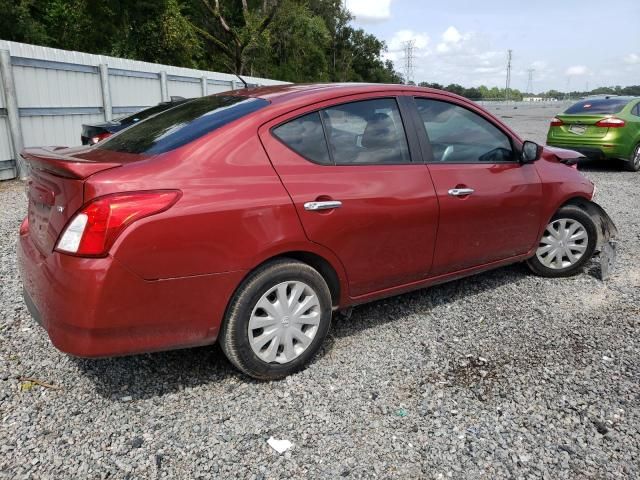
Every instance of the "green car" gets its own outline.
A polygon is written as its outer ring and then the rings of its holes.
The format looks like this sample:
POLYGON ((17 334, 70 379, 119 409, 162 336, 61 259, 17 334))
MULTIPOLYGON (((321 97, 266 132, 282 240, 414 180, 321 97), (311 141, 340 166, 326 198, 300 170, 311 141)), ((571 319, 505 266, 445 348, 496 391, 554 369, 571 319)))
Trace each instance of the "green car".
POLYGON ((596 98, 587 98, 571 106, 563 113, 558 115, 552 120, 547 137, 547 145, 574 150, 589 158, 604 159, 614 159, 624 161, 628 170, 635 171, 640 171, 640 97, 618 96, 605 96, 596 98))

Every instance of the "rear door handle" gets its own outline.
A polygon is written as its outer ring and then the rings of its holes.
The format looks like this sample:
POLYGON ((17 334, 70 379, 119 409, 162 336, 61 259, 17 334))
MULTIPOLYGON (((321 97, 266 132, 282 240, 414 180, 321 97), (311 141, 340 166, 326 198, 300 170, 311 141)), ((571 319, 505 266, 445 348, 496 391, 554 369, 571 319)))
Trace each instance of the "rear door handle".
POLYGON ((470 195, 474 193, 474 189, 470 188, 454 188, 447 191, 450 196, 463 196, 470 195))
POLYGON ((339 208, 343 205, 341 201, 315 201, 311 202, 306 202, 304 205, 305 210, 310 211, 317 211, 333 209, 339 208))

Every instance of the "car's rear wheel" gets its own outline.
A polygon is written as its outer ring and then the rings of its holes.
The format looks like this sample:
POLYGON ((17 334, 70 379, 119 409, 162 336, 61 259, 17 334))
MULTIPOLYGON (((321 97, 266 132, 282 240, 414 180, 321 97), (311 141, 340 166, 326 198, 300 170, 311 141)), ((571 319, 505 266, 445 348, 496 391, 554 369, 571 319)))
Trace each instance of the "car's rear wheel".
POLYGON ((547 277, 565 277, 579 273, 592 256, 595 250, 597 239, 597 230, 594 222, 590 215, 578 206, 570 205, 558 210, 546 227, 540 240, 538 248, 534 256, 527 261, 528 266, 536 274, 547 277))
POLYGON ((626 163, 627 170, 635 172, 640 171, 640 144, 638 144, 634 150, 631 157, 626 163))
POLYGON ((291 259, 282 259, 270 263, 256 270, 241 285, 231 301, 219 338, 223 351, 234 365, 249 376, 264 380, 281 378, 299 370, 316 354, 328 332, 332 315, 332 305, 330 291, 323 277, 309 265, 291 259))

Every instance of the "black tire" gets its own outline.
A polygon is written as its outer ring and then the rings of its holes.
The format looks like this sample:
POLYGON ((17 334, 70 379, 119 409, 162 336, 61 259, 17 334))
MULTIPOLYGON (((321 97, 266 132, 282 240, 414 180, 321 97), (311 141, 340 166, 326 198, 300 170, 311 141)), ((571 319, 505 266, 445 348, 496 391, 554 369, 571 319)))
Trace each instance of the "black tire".
POLYGON ((323 277, 315 269, 304 263, 295 260, 283 258, 273 261, 259 268, 249 275, 239 287, 230 302, 219 337, 220 344, 229 361, 247 375, 260 380, 272 380, 279 379, 302 369, 318 351, 328 332, 332 316, 332 304, 330 291, 323 277), (286 363, 267 363, 257 356, 250 345, 249 332, 249 322, 254 308, 263 295, 276 285, 290 281, 300 281, 309 286, 318 297, 320 309, 320 320, 314 338, 306 349, 294 359, 286 363))
MULTIPOLYGON (((597 238, 597 228, 595 223, 590 214, 578 206, 572 205, 568 205, 559 209, 554 215, 549 223, 550 224, 557 220, 566 219, 571 219, 577 221, 584 226, 587 234, 586 250, 584 251, 583 255, 576 263, 564 268, 551 268, 543 264, 538 257, 537 253, 527 261, 527 264, 532 271, 539 276, 555 278, 560 277, 567 277, 575 275, 581 272, 584 266, 592 257, 596 248, 597 238)), ((541 242, 540 246, 544 245, 541 242)))
POLYGON ((637 172, 640 171, 640 144, 638 144, 633 151, 632 155, 625 163, 626 170, 633 172, 637 172))

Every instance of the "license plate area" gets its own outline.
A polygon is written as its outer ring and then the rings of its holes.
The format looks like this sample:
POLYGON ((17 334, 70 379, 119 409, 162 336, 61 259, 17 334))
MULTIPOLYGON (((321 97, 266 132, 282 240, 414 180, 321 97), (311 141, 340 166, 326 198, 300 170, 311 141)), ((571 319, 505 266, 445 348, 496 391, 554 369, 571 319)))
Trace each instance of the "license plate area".
POLYGON ((582 135, 586 133, 587 128, 585 125, 575 124, 569 126, 569 131, 574 134, 578 135, 582 135))

